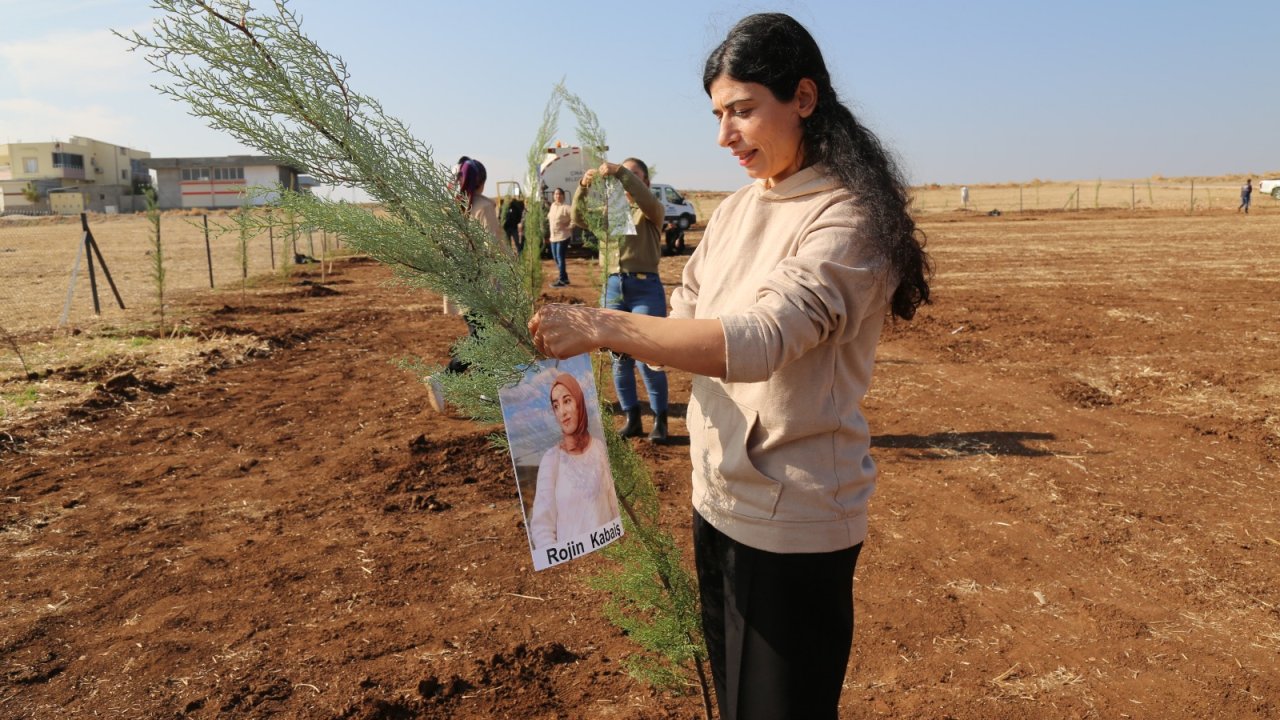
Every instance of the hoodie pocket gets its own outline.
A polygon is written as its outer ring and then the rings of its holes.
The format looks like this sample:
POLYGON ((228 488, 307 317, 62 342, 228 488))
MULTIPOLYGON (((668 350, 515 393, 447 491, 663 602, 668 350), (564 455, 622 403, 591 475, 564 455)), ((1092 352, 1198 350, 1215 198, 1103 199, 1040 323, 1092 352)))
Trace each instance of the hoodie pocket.
POLYGON ((717 389, 699 394, 698 410, 702 416, 703 437, 706 443, 707 476, 710 485, 707 500, 727 511, 740 516, 769 520, 774 516, 781 490, 781 483, 760 471, 750 458, 750 439, 758 434, 759 417, 755 410, 739 405, 717 389))

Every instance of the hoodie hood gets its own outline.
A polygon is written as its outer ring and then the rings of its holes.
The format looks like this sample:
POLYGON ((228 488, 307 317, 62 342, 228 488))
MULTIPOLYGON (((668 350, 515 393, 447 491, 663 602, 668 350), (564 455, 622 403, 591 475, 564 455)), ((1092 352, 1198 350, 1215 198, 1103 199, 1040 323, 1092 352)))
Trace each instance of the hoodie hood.
POLYGON ((838 179, 828 174, 824 165, 812 165, 795 173, 780 183, 771 188, 764 188, 765 180, 758 180, 756 184, 760 191, 760 199, 767 201, 776 201, 793 199, 828 191, 839 187, 838 179))

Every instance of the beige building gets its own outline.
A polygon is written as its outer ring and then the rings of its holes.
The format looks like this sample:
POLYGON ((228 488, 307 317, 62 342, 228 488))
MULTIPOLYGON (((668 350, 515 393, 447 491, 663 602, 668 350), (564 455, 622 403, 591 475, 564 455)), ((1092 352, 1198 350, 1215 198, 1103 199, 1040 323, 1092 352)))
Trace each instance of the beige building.
POLYGON ((285 164, 279 159, 266 156, 226 156, 222 157, 152 158, 146 162, 146 167, 154 172, 158 206, 162 209, 205 208, 235 208, 247 202, 253 205, 264 205, 276 201, 278 194, 270 191, 250 197, 253 188, 269 188, 280 187, 304 190, 310 186, 310 178, 300 174, 303 170, 285 164))
POLYGON ((79 207, 92 212, 137 211, 145 208, 145 200, 137 193, 140 185, 149 184, 150 178, 144 165, 149 153, 88 138, 73 136, 66 141, 0 144, 0 212, 49 211, 54 204, 60 208, 79 207), (79 194, 80 202, 67 202, 71 198, 50 198, 51 191, 57 194, 79 194), (35 200, 27 196, 35 190, 35 200))

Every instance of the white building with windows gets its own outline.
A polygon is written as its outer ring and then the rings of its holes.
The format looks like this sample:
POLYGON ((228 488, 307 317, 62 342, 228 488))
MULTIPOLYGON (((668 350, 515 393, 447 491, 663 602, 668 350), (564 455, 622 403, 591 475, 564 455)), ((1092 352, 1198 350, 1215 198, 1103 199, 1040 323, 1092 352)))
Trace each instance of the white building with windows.
POLYGON ((267 188, 282 187, 302 190, 310 188, 309 178, 301 174, 303 170, 283 163, 280 159, 264 156, 228 156, 224 157, 150 158, 145 165, 154 172, 158 206, 162 209, 202 208, 206 209, 239 207, 244 204, 263 205, 273 202, 279 195, 273 191, 250 197, 251 188, 267 188))

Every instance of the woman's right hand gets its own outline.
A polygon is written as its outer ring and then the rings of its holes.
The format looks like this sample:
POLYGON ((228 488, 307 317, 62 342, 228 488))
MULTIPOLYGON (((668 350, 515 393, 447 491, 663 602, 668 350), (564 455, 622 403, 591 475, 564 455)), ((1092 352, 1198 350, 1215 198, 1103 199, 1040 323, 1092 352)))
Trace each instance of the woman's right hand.
POLYGON ((563 359, 599 349, 601 345, 595 333, 600 326, 598 315, 600 309, 583 305, 549 304, 542 307, 527 324, 533 339, 535 348, 547 357, 563 359))

